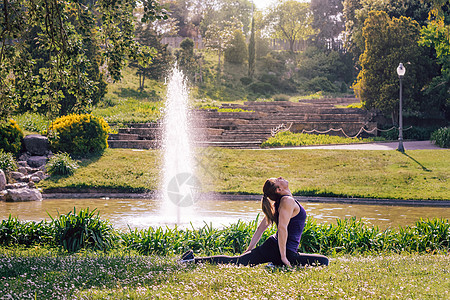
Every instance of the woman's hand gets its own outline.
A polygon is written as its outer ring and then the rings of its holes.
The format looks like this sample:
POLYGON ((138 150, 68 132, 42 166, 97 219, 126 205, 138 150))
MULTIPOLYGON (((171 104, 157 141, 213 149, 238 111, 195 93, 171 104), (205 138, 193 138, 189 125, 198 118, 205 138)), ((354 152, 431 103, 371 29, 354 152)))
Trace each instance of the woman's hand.
POLYGON ((292 267, 288 259, 286 258, 288 257, 282 257, 281 259, 284 264, 288 267, 290 268, 292 267))

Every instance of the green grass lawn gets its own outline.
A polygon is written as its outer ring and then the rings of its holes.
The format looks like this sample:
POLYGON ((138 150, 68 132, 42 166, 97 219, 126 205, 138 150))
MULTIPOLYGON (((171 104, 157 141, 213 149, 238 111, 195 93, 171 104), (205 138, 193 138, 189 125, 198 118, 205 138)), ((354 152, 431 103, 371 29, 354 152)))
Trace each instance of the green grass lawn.
MULTIPOLYGON (((204 191, 212 191, 224 193, 245 193, 260 194, 265 178, 283 176, 290 181, 291 190, 298 195, 326 195, 402 199, 426 199, 449 200, 450 150, 421 150, 407 151, 405 155, 397 151, 308 150, 239 150, 216 148, 198 148, 196 159, 197 173, 204 191)), ((123 191, 135 191, 156 190, 159 185, 161 158, 159 150, 151 150, 139 151, 127 149, 107 149, 103 156, 82 161, 81 166, 73 176, 51 178, 39 183, 39 187, 50 191, 55 188, 90 188, 123 191)))
POLYGON ((244 267, 229 265, 179 265, 173 257, 144 256, 125 252, 102 254, 87 252, 69 255, 39 248, 25 250, 0 248, 0 295, 16 299, 32 298, 37 299, 208 299, 321 299, 329 298, 338 299, 448 299, 450 295, 450 255, 386 254, 362 256, 348 256, 331 259, 329 267, 286 269, 271 269, 264 266, 244 267))

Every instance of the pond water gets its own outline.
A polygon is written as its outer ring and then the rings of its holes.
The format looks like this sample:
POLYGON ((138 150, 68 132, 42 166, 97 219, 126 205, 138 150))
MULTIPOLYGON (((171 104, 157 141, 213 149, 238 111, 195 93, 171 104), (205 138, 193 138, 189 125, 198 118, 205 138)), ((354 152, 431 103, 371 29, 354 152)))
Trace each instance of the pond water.
MULTIPOLYGON (((136 228, 141 229, 151 226, 166 226, 173 227, 177 219, 160 213, 161 209, 161 203, 153 199, 46 199, 40 202, 0 202, 0 219, 7 219, 11 215, 25 221, 31 221, 50 220, 49 213, 53 218, 59 214, 66 214, 74 208, 78 211, 89 207, 91 211, 96 208, 101 218, 110 220, 114 227, 118 229, 136 228)), ((382 230, 389 227, 395 228, 399 226, 412 225, 420 218, 439 218, 450 219, 450 208, 434 207, 367 205, 331 203, 318 203, 302 202, 310 218, 314 218, 318 222, 335 222, 336 218, 364 218, 366 223, 379 226, 382 230)), ((189 210, 191 215, 181 215, 178 227, 200 227, 207 223, 217 228, 235 223, 239 220, 246 221, 254 221, 261 212, 259 201, 251 200, 246 201, 208 200, 200 200, 189 210)))

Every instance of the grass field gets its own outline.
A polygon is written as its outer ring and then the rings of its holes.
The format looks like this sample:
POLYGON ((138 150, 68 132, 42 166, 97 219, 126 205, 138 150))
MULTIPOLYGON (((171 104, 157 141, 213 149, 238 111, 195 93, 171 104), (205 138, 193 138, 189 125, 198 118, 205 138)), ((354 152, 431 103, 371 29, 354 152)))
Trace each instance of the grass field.
MULTIPOLYGON (((312 195, 401 199, 426 199, 449 200, 450 150, 414 150, 403 154, 397 151, 308 150, 238 150, 215 148, 199 148, 195 161, 203 191, 212 191, 226 193, 243 193, 260 194, 262 186, 267 177, 282 176, 289 180, 292 192, 298 195, 312 195)), ((156 190, 159 185, 161 158, 159 150, 138 151, 127 149, 107 149, 103 156, 82 161, 81 166, 72 177, 52 177, 38 184, 43 189, 65 188, 69 187, 74 189, 87 188, 105 189, 121 191, 135 191, 156 190)))
POLYGON ((389 254, 360 256, 348 256, 331 259, 329 267, 288 269, 271 269, 263 266, 251 267, 242 267, 231 265, 181 265, 176 262, 174 257, 145 256, 123 252, 106 254, 87 252, 69 255, 39 248, 25 250, 0 248, 0 295, 6 298, 17 299, 144 299, 330 299, 448 299, 450 295, 450 255, 389 254))

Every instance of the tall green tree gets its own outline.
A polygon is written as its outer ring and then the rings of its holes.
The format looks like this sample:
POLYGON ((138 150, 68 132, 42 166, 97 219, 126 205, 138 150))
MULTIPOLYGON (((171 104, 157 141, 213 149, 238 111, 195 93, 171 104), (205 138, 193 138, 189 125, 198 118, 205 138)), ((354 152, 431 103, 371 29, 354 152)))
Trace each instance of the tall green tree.
POLYGON ((420 45, 433 48, 435 51, 437 61, 440 66, 440 74, 435 77, 427 87, 425 92, 432 102, 431 107, 439 107, 444 114, 447 120, 450 120, 450 1, 434 0, 433 5, 432 15, 430 15, 430 22, 427 26, 422 28, 421 33, 420 45))
POLYGON ((250 37, 248 47, 248 77, 253 78, 255 72, 256 60, 256 50, 255 29, 255 21, 254 16, 252 17, 251 30, 250 37))
POLYGON ((248 51, 247 46, 244 35, 241 30, 237 30, 234 32, 234 36, 225 50, 224 55, 225 62, 241 65, 248 59, 248 51))
POLYGON ((290 51, 294 53, 294 45, 296 41, 305 40, 314 33, 312 26, 313 16, 309 8, 309 3, 294 1, 296 0, 281 0, 270 8, 266 18, 267 29, 271 32, 274 38, 289 40, 290 47, 290 51))
POLYGON ((312 26, 317 32, 313 37, 315 44, 319 47, 323 47, 334 50, 339 50, 341 46, 341 34, 344 29, 344 21, 342 17, 343 9, 343 0, 311 0, 311 4, 310 6, 313 16, 312 26))
MULTIPOLYGON (((0 72, 0 117, 4 119, 17 108, 17 104, 25 99, 30 107, 46 106, 51 116, 61 115, 68 99, 73 98, 74 102, 64 113, 85 111, 92 103, 100 88, 98 79, 101 67, 105 65, 108 75, 114 80, 120 79, 121 70, 128 58, 136 58, 145 54, 134 39, 133 9, 139 4, 137 0, 10 0, 0 3, 0 72), (29 38, 32 31, 37 33, 31 44, 29 38), (37 65, 40 64, 36 74, 37 65)), ((145 12, 142 17, 143 22, 165 17, 165 11, 153 0, 138 1, 144 8, 145 12)))
POLYGON ((401 61, 407 69, 404 79, 404 109, 410 111, 418 111, 424 98, 421 90, 428 82, 430 77, 431 61, 425 54, 424 48, 418 45, 420 27, 417 22, 406 17, 390 18, 384 11, 372 11, 366 20, 363 32, 365 43, 365 50, 360 59, 361 67, 357 82, 354 86, 355 91, 359 96, 365 108, 370 109, 376 109, 392 116, 394 122, 398 113, 399 85, 396 69, 401 61))
POLYGON ((394 17, 398 18, 402 16, 410 18, 418 22, 419 26, 424 26, 428 21, 428 16, 432 8, 430 1, 416 0, 344 0, 343 18, 345 22, 345 36, 346 46, 353 54, 355 59, 358 59, 359 57, 364 51, 365 40, 362 31, 370 11, 385 11, 390 18, 394 17))

